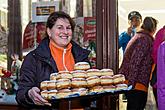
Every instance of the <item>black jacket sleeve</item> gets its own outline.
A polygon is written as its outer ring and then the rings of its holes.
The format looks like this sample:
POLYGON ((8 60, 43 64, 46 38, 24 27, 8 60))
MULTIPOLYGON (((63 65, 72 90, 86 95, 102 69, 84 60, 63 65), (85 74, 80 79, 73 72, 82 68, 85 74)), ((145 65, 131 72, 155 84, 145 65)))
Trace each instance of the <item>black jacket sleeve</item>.
POLYGON ((34 105, 33 101, 28 97, 28 90, 31 89, 31 88, 37 86, 35 85, 35 81, 36 77, 35 79, 36 67, 36 62, 32 54, 33 53, 29 53, 25 58, 21 67, 20 72, 20 78, 18 84, 19 87, 18 88, 16 95, 16 100, 19 105, 29 107, 27 106, 34 105))

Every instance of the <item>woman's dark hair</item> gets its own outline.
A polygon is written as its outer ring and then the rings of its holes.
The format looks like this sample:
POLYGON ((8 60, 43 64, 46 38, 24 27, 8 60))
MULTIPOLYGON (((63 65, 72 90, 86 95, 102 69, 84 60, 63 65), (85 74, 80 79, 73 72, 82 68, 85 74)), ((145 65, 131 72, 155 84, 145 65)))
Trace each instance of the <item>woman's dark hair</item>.
POLYGON ((51 29, 54 25, 57 20, 57 19, 61 18, 66 19, 68 19, 71 25, 72 33, 74 31, 75 23, 71 17, 66 13, 62 11, 58 11, 51 13, 47 20, 46 27, 51 29))
POLYGON ((157 24, 158 22, 155 18, 151 17, 145 17, 145 18, 141 27, 141 28, 150 32, 152 32, 157 28, 157 24))

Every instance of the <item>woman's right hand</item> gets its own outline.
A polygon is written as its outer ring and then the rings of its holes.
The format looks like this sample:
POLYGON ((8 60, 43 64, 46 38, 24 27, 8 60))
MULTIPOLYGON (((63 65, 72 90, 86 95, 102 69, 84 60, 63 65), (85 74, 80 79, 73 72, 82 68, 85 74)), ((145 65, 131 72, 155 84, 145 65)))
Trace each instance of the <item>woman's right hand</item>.
POLYGON ((29 99, 30 97, 36 105, 46 105, 51 106, 51 102, 50 104, 47 100, 43 99, 43 97, 38 93, 40 93, 40 89, 38 87, 35 87, 31 88, 28 92, 29 99))

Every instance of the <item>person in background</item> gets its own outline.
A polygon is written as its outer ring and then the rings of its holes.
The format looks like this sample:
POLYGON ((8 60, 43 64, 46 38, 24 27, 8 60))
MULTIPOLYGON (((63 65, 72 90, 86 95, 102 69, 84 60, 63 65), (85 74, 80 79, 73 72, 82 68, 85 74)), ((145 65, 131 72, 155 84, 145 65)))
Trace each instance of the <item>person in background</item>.
POLYGON ((164 110, 165 106, 165 41, 163 42, 162 42, 160 46, 159 45, 157 60, 157 87, 158 101, 158 110, 164 110))
POLYGON ((157 74, 156 75, 157 67, 157 57, 158 49, 160 45, 164 40, 165 42, 165 26, 162 27, 162 28, 158 30, 155 36, 154 43, 153 44, 153 48, 152 55, 154 62, 153 67, 153 71, 151 75, 151 78, 150 83, 153 89, 154 96, 156 101, 156 105, 157 103, 157 76, 156 78, 157 74))
MULTIPOLYGON (((20 79, 18 83, 19 87, 16 94, 16 101, 17 101, 19 105, 26 107, 40 107, 38 108, 48 107, 52 105, 46 100, 41 97, 40 92, 40 83, 45 80, 49 80, 50 78, 50 74, 52 73, 56 73, 59 71, 72 71, 74 68, 74 64, 78 62, 83 62, 81 61, 89 62, 88 57, 90 51, 87 50, 80 47, 79 45, 72 41, 72 35, 74 30, 75 24, 74 22, 69 15, 61 11, 56 11, 58 12, 54 12, 48 17, 46 25, 46 31, 47 37, 44 38, 37 48, 29 53, 28 54, 25 58, 22 64, 20 71, 20 79)), ((62 107, 67 108, 68 108, 66 104, 63 104, 62 107)), ((59 105, 55 105, 55 107, 57 106, 59 105)))
POLYGON ((151 55, 152 51, 153 42, 154 40, 153 36, 157 28, 157 20, 152 17, 145 17, 145 18, 142 24, 141 28, 129 42, 126 48, 126 50, 124 56, 123 61, 119 70, 120 75, 121 74, 124 74, 126 79, 126 83, 133 86, 132 90, 131 90, 126 93, 127 103, 127 110, 144 110, 146 103, 147 99, 147 95, 150 77, 151 70, 152 68, 153 60, 151 55))
POLYGON ((124 54, 125 50, 125 49, 127 45, 130 40, 135 34, 136 32, 139 28, 142 21, 142 17, 140 13, 137 11, 133 11, 129 13, 128 18, 128 22, 129 26, 127 30, 127 31, 122 32, 119 36, 119 49, 122 48, 124 54))

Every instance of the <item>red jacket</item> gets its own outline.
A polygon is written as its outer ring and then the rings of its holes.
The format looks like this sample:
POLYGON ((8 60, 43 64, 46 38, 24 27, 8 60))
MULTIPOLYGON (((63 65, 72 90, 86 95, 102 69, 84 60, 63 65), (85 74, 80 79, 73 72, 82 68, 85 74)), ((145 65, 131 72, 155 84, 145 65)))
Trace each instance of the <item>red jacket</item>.
POLYGON ((122 64, 119 70, 119 73, 124 74, 127 80, 128 80, 128 84, 133 85, 134 88, 140 90, 146 91, 147 93, 147 89, 149 84, 150 75, 152 67, 153 61, 151 54, 152 52, 153 37, 148 34, 148 33, 141 31, 142 32, 137 32, 134 37, 130 40, 126 48, 126 49, 123 60, 122 64))

